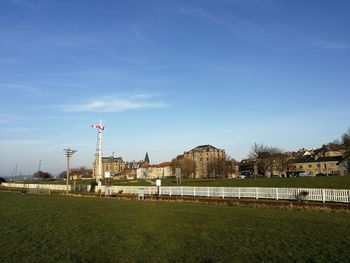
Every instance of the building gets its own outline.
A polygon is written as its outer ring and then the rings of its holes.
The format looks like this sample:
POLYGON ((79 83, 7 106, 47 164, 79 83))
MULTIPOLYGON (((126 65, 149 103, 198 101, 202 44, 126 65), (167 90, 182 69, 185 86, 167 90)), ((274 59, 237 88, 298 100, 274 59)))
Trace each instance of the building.
MULTIPOLYGON (((105 172, 110 172, 110 173, 112 177, 122 174, 126 166, 124 160, 123 162, 122 157, 118 157, 111 156, 107 157, 102 157, 103 174, 105 174, 105 172)), ((94 167, 93 171, 97 170, 96 169, 95 165, 96 165, 94 160, 93 167, 94 167)))
POLYGON ((256 177, 258 174, 258 169, 256 161, 248 159, 243 159, 239 164, 239 174, 248 177, 256 177))
POLYGON ((305 175, 315 176, 320 175, 335 175, 333 176, 345 175, 346 168, 343 161, 344 160, 343 156, 334 156, 318 157, 306 156, 302 158, 294 159, 290 160, 289 171, 289 175, 295 175, 297 176, 302 174, 305 175))
POLYGON ((137 169, 137 179, 152 179, 163 178, 168 177, 173 175, 172 167, 172 163, 170 162, 164 162, 159 164, 153 165, 146 163, 140 168, 137 169))
POLYGON ((188 159, 193 161, 194 169, 193 168, 194 172, 193 178, 208 178, 213 172, 215 175, 215 171, 208 171, 212 169, 210 169, 210 164, 221 160, 225 160, 225 150, 221 149, 219 149, 211 145, 200 145, 188 151, 183 153, 183 158, 188 159))

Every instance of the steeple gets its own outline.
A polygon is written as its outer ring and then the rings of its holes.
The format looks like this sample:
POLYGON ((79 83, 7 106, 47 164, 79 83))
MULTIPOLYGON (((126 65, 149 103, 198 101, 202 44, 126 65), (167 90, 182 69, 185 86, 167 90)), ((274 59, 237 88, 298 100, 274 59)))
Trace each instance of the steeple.
POLYGON ((145 157, 144 162, 149 164, 150 163, 148 153, 147 151, 145 157))

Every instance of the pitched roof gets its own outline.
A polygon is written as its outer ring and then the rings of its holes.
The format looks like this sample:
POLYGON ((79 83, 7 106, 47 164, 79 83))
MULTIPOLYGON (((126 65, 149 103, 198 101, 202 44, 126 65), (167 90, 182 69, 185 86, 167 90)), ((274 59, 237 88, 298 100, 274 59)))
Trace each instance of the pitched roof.
POLYGON ((332 156, 330 157, 318 157, 320 158, 307 157, 295 159, 290 160, 290 163, 305 163, 322 162, 329 162, 336 161, 338 162, 342 160, 343 158, 343 156, 332 156))
POLYGON ((102 157, 102 162, 105 163, 113 163, 117 162, 120 163, 118 162, 124 163, 124 160, 123 162, 122 157, 115 157, 111 156, 109 157, 102 157))
POLYGON ((190 150, 189 152, 196 151, 203 151, 211 149, 218 150, 219 150, 219 149, 211 145, 200 145, 190 150))

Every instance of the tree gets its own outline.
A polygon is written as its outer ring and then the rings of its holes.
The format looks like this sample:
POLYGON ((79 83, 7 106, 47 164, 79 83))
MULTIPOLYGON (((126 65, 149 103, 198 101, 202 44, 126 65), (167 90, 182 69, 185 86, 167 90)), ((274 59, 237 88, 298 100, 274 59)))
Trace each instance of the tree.
POLYGON ((174 172, 176 167, 181 169, 182 176, 185 178, 190 178, 192 174, 193 175, 194 175, 196 168, 195 162, 192 160, 187 158, 181 157, 182 158, 177 158, 172 160, 172 165, 174 172))
MULTIPOLYGON (((70 174, 69 172, 70 177, 77 176, 79 178, 91 178, 92 176, 92 170, 90 169, 86 169, 83 165, 82 167, 71 169, 70 170, 70 174)), ((62 179, 66 179, 67 175, 67 171, 63 171, 57 176, 62 179)))
POLYGON ((273 175, 274 171, 277 171, 281 173, 284 172, 287 165, 287 161, 288 157, 283 150, 277 147, 273 147, 265 146, 264 144, 260 144, 254 143, 250 152, 249 153, 248 158, 256 162, 258 169, 258 174, 264 176, 269 175, 267 174, 273 175))
POLYGON ((34 172, 33 177, 36 178, 44 179, 48 179, 52 178, 52 175, 49 173, 41 171, 39 171, 35 173, 34 172))
POLYGON ((58 178, 65 179, 66 179, 67 175, 67 171, 62 171, 58 176, 58 178))
POLYGON ((224 158, 222 159, 216 159, 209 162, 207 167, 208 175, 212 174, 212 176, 224 178, 226 178, 233 173, 233 171, 235 164, 236 161, 232 159, 229 155, 225 154, 224 158))
POLYGON ((347 132, 348 133, 344 133, 341 139, 342 145, 344 146, 345 152, 344 158, 346 162, 348 173, 349 176, 350 174, 350 127, 347 132))

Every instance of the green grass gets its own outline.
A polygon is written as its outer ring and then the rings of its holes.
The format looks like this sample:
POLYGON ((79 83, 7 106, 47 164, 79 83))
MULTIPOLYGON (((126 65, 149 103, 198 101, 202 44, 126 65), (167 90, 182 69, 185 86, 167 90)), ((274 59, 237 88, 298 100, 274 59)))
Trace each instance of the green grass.
MULTIPOLYGON (((222 179, 218 180, 198 179, 184 179, 181 185, 184 186, 214 186, 237 187, 284 187, 307 188, 321 188, 344 189, 350 189, 350 176, 336 177, 305 177, 283 178, 269 178, 247 179, 222 179)), ((123 180, 112 180, 110 184, 115 185, 136 186, 134 185, 147 186, 152 184, 144 180, 133 180, 129 181, 123 180)), ((162 179, 162 186, 177 186, 175 179, 162 179)), ((76 184, 90 184, 92 180, 77 180, 76 184)), ((56 183, 65 184, 65 181, 41 181, 41 183, 56 183)))
POLYGON ((275 209, 219 206, 215 205, 137 201, 123 201, 103 198, 23 195, 15 193, 0 193, 0 262, 328 262, 348 262, 350 257, 350 217, 348 213, 317 211, 275 209))

